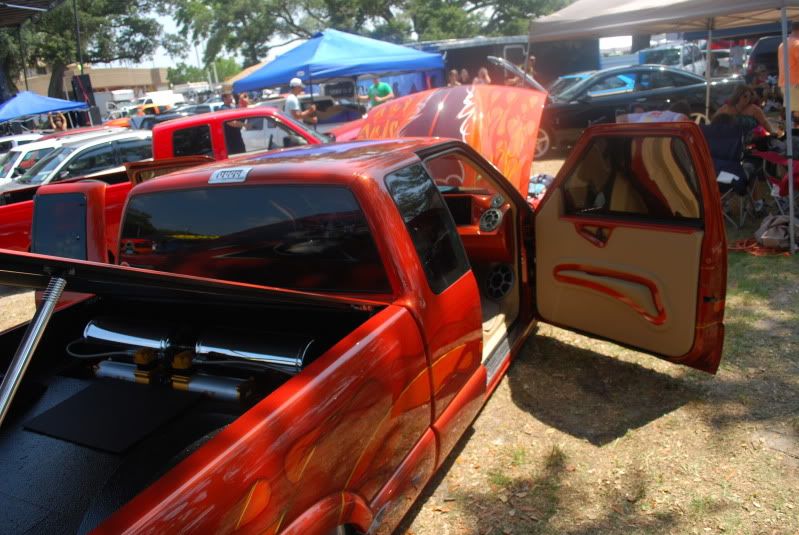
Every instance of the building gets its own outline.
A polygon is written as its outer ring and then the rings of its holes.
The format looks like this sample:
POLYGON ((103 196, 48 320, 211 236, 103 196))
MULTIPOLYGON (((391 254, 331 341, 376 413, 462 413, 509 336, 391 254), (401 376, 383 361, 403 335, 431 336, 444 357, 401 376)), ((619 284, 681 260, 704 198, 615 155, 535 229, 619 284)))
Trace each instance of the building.
MULTIPOLYGON (((93 89, 96 92, 108 91, 120 89, 133 89, 136 94, 144 94, 145 92, 169 89, 170 85, 168 79, 167 68, 135 68, 123 67, 95 68, 89 65, 84 65, 84 74, 90 75, 93 89)), ((28 81, 28 90, 47 96, 51 76, 49 68, 38 67, 32 74, 29 70, 28 81)), ((73 64, 68 67, 64 74, 62 88, 64 94, 62 98, 68 98, 72 87, 71 83, 73 76, 78 72, 77 65, 73 64)), ((26 87, 24 79, 19 79, 16 86, 21 89, 26 87)))

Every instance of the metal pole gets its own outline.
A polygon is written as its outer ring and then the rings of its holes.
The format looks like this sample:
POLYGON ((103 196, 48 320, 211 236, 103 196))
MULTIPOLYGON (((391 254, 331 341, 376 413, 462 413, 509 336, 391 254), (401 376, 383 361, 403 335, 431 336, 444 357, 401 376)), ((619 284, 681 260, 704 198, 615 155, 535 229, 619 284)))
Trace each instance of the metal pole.
POLYGON ((25 86, 26 90, 29 90, 28 80, 27 73, 27 58, 23 40, 22 35, 22 24, 17 26, 18 32, 18 36, 20 49, 22 56, 22 67, 24 78, 25 86))
POLYGON ((83 75, 83 60, 81 46, 80 27, 79 23, 79 19, 77 7, 77 0, 73 0, 73 8, 75 23, 75 31, 77 51, 77 56, 79 69, 79 73, 83 75))
POLYGON ((785 123, 786 127, 787 139, 788 176, 789 222, 790 251, 793 255, 796 250, 796 241, 794 221, 795 214, 794 191, 794 180, 793 173, 794 169, 793 150, 793 121, 791 105, 791 78, 789 56, 789 51, 787 25, 787 15, 786 6, 781 7, 781 25, 783 48, 783 72, 784 84, 783 88, 785 114, 786 118, 785 123))
POLYGON ((713 18, 708 18, 708 34, 706 48, 705 73, 706 83, 706 99, 705 114, 707 122, 709 123, 711 119, 710 114, 710 104, 711 82, 712 76, 711 67, 712 63, 711 58, 711 52, 712 30, 714 22, 713 18))
POLYGON ((43 295, 41 306, 37 309, 13 358, 0 386, 0 428, 8 413, 14 396, 30 363, 47 325, 62 294, 66 284, 64 279, 57 277, 52 277, 43 295))

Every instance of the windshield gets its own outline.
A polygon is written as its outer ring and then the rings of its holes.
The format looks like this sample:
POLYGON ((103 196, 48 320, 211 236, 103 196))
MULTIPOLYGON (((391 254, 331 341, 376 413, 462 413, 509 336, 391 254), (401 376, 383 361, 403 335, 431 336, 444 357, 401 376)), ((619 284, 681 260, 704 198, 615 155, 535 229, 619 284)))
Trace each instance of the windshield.
POLYGON ((680 51, 677 49, 658 49, 656 50, 642 51, 641 53, 642 63, 649 64, 674 65, 680 65, 680 51))
POLYGON ((552 95, 559 100, 573 100, 577 98, 590 86, 597 81, 598 77, 597 75, 592 75, 577 82, 559 93, 552 95))
POLYGON ((346 187, 314 185, 259 185, 255 186, 221 186, 144 194, 132 197, 127 207, 120 237, 120 260, 130 266, 247 283, 295 289, 350 293, 390 293, 391 289, 366 218, 352 192, 346 187))
POLYGON ((329 142, 331 139, 329 135, 318 131, 305 124, 300 121, 298 121, 281 112, 277 112, 281 120, 286 123, 290 123, 296 126, 303 131, 307 133, 312 137, 320 140, 324 142, 329 142))
POLYGON ((13 167, 15 162, 19 155, 19 151, 11 151, 0 155, 0 178, 6 177, 13 167))
POLYGON ((582 78, 576 77, 563 77, 556 80, 549 86, 548 90, 551 95, 557 95, 562 92, 579 82, 582 78))
POLYGON ((23 184, 41 184, 50 176, 71 153, 76 149, 72 147, 62 147, 55 150, 43 158, 21 177, 17 181, 23 184))

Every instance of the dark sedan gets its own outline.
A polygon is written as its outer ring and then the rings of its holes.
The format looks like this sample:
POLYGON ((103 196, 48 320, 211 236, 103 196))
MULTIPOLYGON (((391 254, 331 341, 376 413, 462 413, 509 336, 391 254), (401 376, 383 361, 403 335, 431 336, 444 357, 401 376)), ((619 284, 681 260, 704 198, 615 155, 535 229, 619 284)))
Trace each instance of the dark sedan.
MULTIPOLYGON (((704 119, 706 82, 704 78, 689 72, 659 65, 638 65, 607 69, 596 72, 557 95, 552 95, 543 113, 536 153, 537 159, 543 156, 554 146, 565 147, 573 144, 579 137, 584 129, 593 124, 615 122, 618 115, 628 112, 633 105, 641 105, 646 111, 657 110, 666 110, 676 101, 687 100, 692 112, 692 116, 700 121, 704 119), (631 85, 619 81, 629 78, 635 82, 631 85)), ((726 79, 716 79, 711 82, 711 114, 730 96, 735 86, 744 82, 739 77, 726 79)))

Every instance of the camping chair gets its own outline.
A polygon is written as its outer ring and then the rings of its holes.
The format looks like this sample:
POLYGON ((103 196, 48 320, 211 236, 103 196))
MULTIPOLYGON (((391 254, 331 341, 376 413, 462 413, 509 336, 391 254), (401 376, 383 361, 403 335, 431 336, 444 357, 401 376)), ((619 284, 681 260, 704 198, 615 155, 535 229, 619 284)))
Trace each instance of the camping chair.
MULTIPOLYGON (((771 197, 771 204, 774 208, 771 213, 785 215, 789 210, 789 186, 787 173, 787 169, 784 171, 780 168, 787 168, 788 159, 785 155, 775 151, 763 151, 753 150, 752 155, 762 159, 762 166, 763 174, 768 184, 771 197)), ((795 196, 793 199, 795 204, 799 199, 799 160, 794 160, 793 171, 794 190, 795 196)))
POLYGON ((722 208, 728 206, 733 196, 737 195, 739 199, 739 213, 737 223, 727 209, 723 210, 724 217, 733 225, 739 228, 743 226, 747 213, 752 207, 751 191, 753 182, 743 166, 744 152, 744 130, 736 125, 709 124, 700 126, 705 136, 713 161, 721 196, 722 208))

